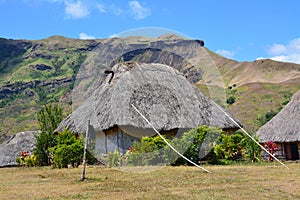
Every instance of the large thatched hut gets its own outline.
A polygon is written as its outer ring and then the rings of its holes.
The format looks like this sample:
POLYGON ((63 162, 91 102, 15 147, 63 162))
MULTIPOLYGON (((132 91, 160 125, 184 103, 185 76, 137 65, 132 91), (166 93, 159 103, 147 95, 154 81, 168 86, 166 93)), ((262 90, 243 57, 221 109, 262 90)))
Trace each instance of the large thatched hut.
POLYGON ((276 143, 278 148, 277 155, 289 160, 295 160, 299 159, 300 151, 300 90, 295 94, 294 94, 290 102, 274 117, 257 131, 257 135, 260 143, 265 143, 269 141, 272 141, 276 143))
POLYGON ((112 68, 113 74, 107 76, 105 81, 100 85, 88 99, 61 123, 57 130, 60 131, 65 127, 75 133, 83 133, 86 131, 87 121, 89 120, 95 132, 96 142, 96 149, 106 153, 116 150, 124 152, 131 146, 133 141, 138 140, 144 136, 153 136, 155 133, 150 126, 134 109, 131 105, 137 107, 151 122, 157 130, 167 135, 174 135, 179 136, 183 131, 203 125, 218 127, 228 130, 235 130, 239 128, 215 105, 213 101, 204 95, 180 73, 173 68, 162 64, 142 64, 134 62, 117 64, 112 68))

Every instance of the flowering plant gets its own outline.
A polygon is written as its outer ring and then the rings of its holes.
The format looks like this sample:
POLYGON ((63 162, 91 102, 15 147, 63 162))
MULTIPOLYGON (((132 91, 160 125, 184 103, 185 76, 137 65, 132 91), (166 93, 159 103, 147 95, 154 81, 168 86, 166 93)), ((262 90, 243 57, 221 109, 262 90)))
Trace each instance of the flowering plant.
MULTIPOLYGON (((272 141, 268 141, 265 146, 266 148, 269 152, 271 154, 274 156, 276 156, 276 150, 278 149, 276 143, 272 141)), ((269 161, 273 161, 273 158, 270 154, 268 158, 269 161)))

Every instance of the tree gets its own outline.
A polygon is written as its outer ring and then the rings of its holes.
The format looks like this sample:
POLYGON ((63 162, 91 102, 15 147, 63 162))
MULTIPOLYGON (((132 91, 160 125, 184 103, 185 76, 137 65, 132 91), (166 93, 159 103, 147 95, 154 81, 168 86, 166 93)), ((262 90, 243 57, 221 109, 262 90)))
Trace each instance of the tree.
POLYGON ((235 103, 236 99, 234 96, 230 96, 226 101, 227 104, 231 104, 235 103))
POLYGON ((37 158, 36 163, 37 161, 37 165, 43 166, 44 165, 50 165, 51 163, 51 157, 50 153, 49 148, 54 147, 57 143, 57 137, 54 133, 54 131, 62 120, 63 118, 62 109, 58 105, 48 104, 49 105, 44 105, 40 111, 38 112, 37 117, 40 127, 41 132, 37 135, 36 140, 36 146, 33 152, 36 156, 37 158))
POLYGON ((37 115, 37 119, 39 123, 40 127, 40 130, 52 134, 54 131, 58 126, 62 120, 63 118, 62 108, 56 104, 47 104, 49 105, 44 105, 37 115))

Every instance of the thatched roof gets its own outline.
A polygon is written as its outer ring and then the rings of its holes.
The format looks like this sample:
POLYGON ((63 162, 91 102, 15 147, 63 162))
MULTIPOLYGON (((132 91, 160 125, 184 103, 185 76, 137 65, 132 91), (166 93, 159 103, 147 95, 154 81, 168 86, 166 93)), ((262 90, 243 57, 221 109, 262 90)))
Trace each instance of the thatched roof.
POLYGON ((115 72, 113 78, 109 84, 110 74, 106 79, 102 85, 100 85, 88 99, 61 123, 57 131, 61 130, 65 127, 73 132, 81 133, 85 131, 89 119, 95 130, 107 130, 118 125, 125 133, 141 138, 141 134, 147 135, 147 129, 151 128, 132 107, 131 104, 135 105, 151 122, 157 129, 166 131, 176 129, 181 129, 195 128, 201 125, 217 126, 226 129, 238 129, 238 128, 209 98, 204 95, 180 73, 176 70, 166 65, 158 64, 123 63, 117 64, 111 70, 115 72))
POLYGON ((300 91, 299 91, 295 94, 294 94, 290 102, 275 116, 268 122, 258 130, 256 134, 259 138, 259 141, 262 142, 274 141, 275 142, 293 142, 300 141, 300 91))

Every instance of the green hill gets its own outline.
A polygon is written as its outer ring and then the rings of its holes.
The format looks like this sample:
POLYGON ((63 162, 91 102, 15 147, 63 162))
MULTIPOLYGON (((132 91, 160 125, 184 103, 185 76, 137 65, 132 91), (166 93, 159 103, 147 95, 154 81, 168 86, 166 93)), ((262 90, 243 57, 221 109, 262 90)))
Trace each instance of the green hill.
MULTIPOLYGON (((123 39, 112 38, 97 40, 83 40, 66 38, 61 36, 54 36, 46 39, 33 41, 29 40, 13 40, 0 38, 0 141, 4 140, 6 136, 12 135, 19 131, 32 130, 38 129, 36 114, 43 104, 53 102, 58 102, 63 106, 65 113, 70 113, 72 109, 72 89, 79 69, 95 49, 109 52, 113 50, 112 54, 122 53, 125 49, 135 49, 116 60, 111 60, 110 66, 116 62, 133 60, 143 62, 159 62, 173 66, 183 73, 188 79, 199 87, 207 95, 207 89, 201 80, 201 70, 195 69, 179 56, 159 49, 147 48, 150 43, 154 46, 164 45, 168 48, 175 48, 179 52, 185 54, 183 46, 189 45, 193 48, 205 48, 200 45, 195 47, 190 41, 181 40, 176 37, 146 38, 134 37, 123 39)), ((286 63, 269 60, 260 60, 252 62, 239 62, 222 57, 206 49, 209 55, 219 69, 225 84, 228 102, 227 107, 244 125, 247 130, 255 130, 265 122, 269 115, 278 111, 288 102, 291 95, 300 89, 300 64, 286 63)), ((89 70, 89 66, 86 62, 86 70, 89 70)), ((111 55, 107 55, 108 60, 111 55)), ((195 56, 195 60, 200 59, 195 56)))

